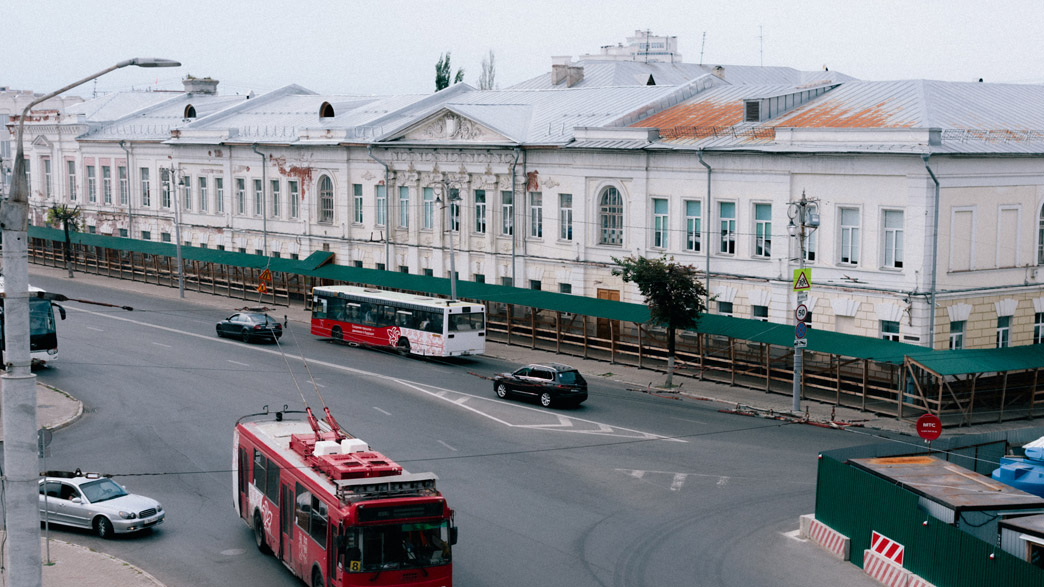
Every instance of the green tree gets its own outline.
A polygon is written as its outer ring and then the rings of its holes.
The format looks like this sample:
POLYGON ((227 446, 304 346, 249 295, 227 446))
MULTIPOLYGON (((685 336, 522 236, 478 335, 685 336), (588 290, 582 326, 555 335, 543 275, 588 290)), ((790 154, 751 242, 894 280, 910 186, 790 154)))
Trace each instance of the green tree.
MULTIPOLYGON (((451 62, 450 51, 441 56, 435 65, 436 75, 436 92, 444 89, 450 85, 451 71, 451 62)), ((453 84, 459 83, 463 81, 464 71, 461 67, 457 71, 453 78, 453 84)))
POLYGON ((650 309, 651 322, 666 327, 668 342, 668 365, 666 387, 672 386, 676 350, 675 339, 677 329, 696 328, 700 316, 706 309, 704 301, 706 290, 697 279, 697 271, 694 266, 680 264, 664 255, 655 259, 632 256, 622 259, 612 258, 618 267, 613 269, 613 274, 622 277, 625 282, 634 283, 639 289, 650 309))
POLYGON ((48 211, 46 220, 48 224, 55 225, 60 223, 63 229, 65 238, 64 247, 64 257, 66 264, 69 278, 74 278, 70 252, 71 248, 70 235, 70 230, 75 231, 78 227, 78 220, 81 214, 80 208, 78 206, 70 208, 66 203, 61 205, 55 204, 48 211))

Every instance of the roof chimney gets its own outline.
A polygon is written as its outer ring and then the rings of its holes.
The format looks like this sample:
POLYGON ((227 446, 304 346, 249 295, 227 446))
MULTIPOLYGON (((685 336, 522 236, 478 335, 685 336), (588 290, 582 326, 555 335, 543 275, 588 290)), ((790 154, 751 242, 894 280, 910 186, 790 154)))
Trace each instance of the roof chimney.
POLYGON ((725 78, 725 68, 719 65, 713 68, 712 73, 717 77, 724 80, 725 78))
POLYGON ((188 75, 183 81, 183 85, 185 93, 208 94, 216 94, 216 88, 219 82, 208 77, 202 78, 196 78, 188 75))
POLYGON ((571 65, 567 66, 566 75, 566 79, 567 87, 572 87, 584 79, 584 69, 582 65, 574 66, 571 65))
POLYGON ((552 56, 552 85, 557 85, 566 79, 569 66, 571 60, 571 56, 552 56))

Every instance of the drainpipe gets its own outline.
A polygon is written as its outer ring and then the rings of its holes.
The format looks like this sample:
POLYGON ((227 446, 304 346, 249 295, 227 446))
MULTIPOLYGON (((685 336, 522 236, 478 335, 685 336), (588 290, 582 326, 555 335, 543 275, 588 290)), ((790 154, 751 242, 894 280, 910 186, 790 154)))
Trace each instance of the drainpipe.
POLYGON ((268 256, 267 235, 267 220, 266 197, 266 184, 267 184, 265 155, 258 150, 258 146, 256 143, 252 145, 252 150, 257 154, 261 156, 262 164, 262 169, 261 204, 263 227, 263 247, 262 251, 265 256, 268 256))
POLYGON ((940 195, 940 185, 938 179, 929 165, 929 154, 921 154, 925 166, 935 186, 934 191, 932 237, 932 261, 929 297, 930 312, 929 321, 929 348, 934 350, 937 282, 938 261, 937 263, 940 195))
POLYGON ((124 150, 125 154, 127 169, 128 191, 128 206, 127 210, 128 220, 128 238, 134 238, 133 225, 133 200, 131 188, 133 184, 132 179, 132 172, 131 157, 129 148, 125 145, 125 141, 121 140, 118 145, 124 150))
POLYGON ((390 257, 391 222, 389 204, 391 196, 389 177, 389 166, 384 162, 374 156, 372 152, 374 146, 370 145, 367 149, 368 156, 379 164, 384 168, 384 184, 386 195, 384 208, 385 216, 385 269, 390 270, 391 266, 390 257))
MULTIPOLYGON (((522 169, 523 187, 521 201, 517 201, 514 208, 515 218, 521 220, 516 225, 519 229, 513 237, 513 242, 516 242, 518 238, 522 238, 522 255, 523 263, 528 257, 528 244, 527 240, 528 232, 529 215, 528 206, 528 185, 527 164, 528 154, 524 149, 522 152, 522 169)), ((520 287, 515 281, 513 276, 513 287, 520 287)), ((528 272, 523 272, 524 276, 528 272)))
POLYGON ((702 158, 703 149, 697 151, 699 163, 704 166, 707 170, 706 200, 707 204, 703 217, 707 220, 706 224, 707 228, 707 238, 704 244, 706 257, 705 311, 710 311, 710 258, 711 224, 709 220, 711 212, 711 180, 712 168, 702 158))
POLYGON ((517 231, 517 226, 515 221, 517 217, 517 194, 515 194, 515 171, 521 151, 519 147, 514 148, 515 158, 511 165, 510 180, 510 188, 513 195, 512 230, 511 271, 512 286, 517 287, 515 270, 517 231))

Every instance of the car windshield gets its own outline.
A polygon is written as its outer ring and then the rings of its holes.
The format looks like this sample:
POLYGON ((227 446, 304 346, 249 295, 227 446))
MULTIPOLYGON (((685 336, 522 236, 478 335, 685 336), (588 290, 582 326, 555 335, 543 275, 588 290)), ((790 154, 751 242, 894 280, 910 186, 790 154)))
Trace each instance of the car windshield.
POLYGON ((344 555, 348 562, 346 566, 356 572, 378 572, 384 570, 442 565, 451 563, 451 550, 449 542, 449 524, 446 520, 439 522, 396 524, 350 529, 344 537, 344 555))
POLYGON ((570 385, 584 383, 585 381, 577 371, 564 371, 558 373, 558 381, 563 384, 570 385))
POLYGON ((80 489, 89 502, 95 503, 121 497, 127 495, 123 488, 112 480, 107 478, 103 478, 80 485, 80 489))

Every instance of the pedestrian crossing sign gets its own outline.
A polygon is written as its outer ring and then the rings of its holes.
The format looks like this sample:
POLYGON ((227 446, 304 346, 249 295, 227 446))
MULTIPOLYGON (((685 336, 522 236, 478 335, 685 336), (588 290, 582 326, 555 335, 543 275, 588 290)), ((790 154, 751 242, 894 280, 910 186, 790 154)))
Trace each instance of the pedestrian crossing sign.
POLYGON ((802 268, 800 269, 795 269, 793 273, 794 277, 793 282, 793 291, 806 291, 811 289, 811 268, 802 268))

